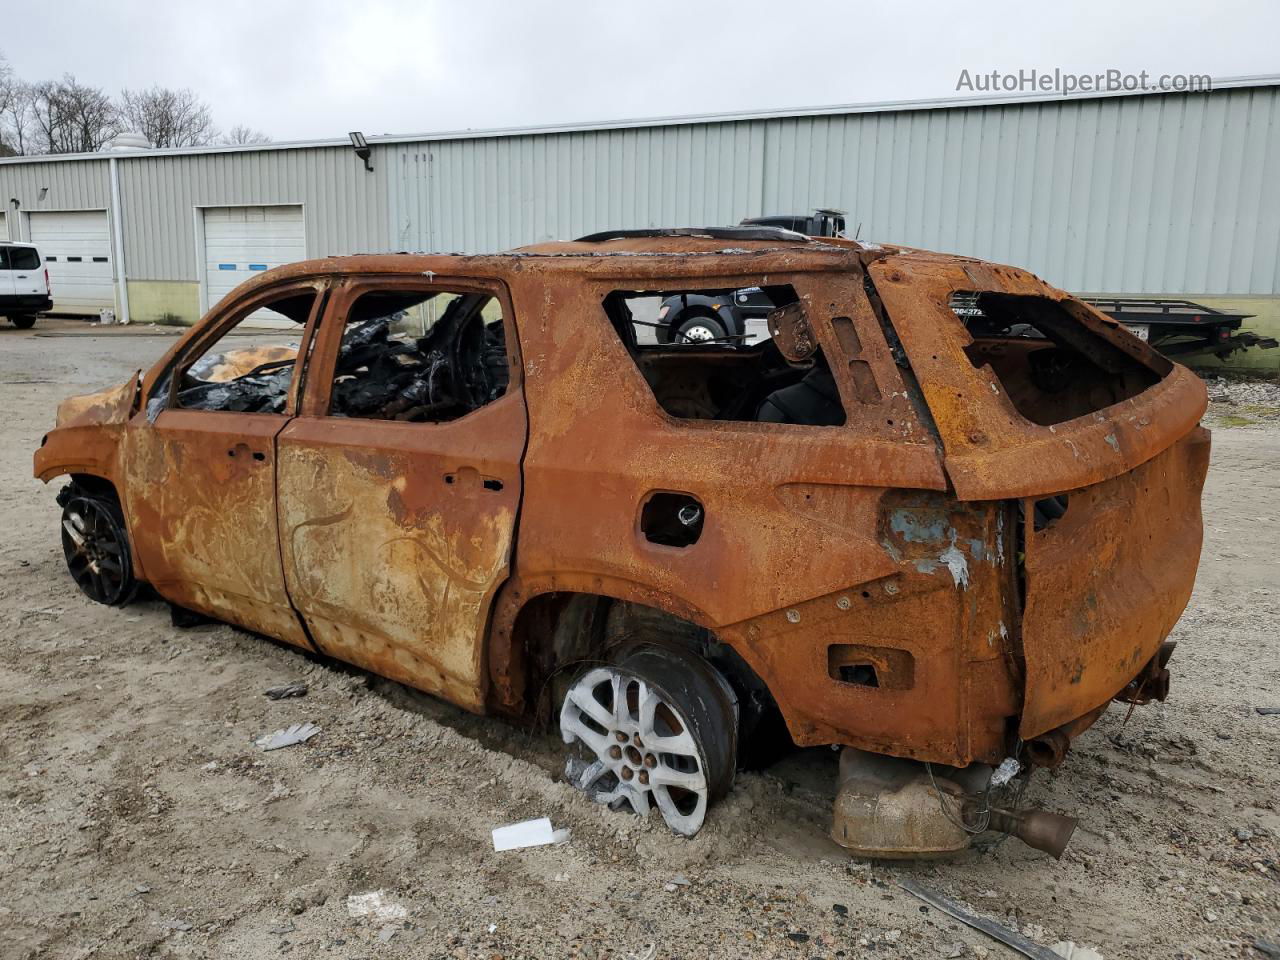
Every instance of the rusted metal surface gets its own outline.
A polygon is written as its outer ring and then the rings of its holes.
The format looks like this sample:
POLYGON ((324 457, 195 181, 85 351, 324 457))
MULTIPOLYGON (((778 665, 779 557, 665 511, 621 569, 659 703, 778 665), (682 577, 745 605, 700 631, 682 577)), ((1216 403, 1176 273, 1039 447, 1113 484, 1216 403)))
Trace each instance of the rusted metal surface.
POLYGON ((1026 601, 1022 630, 1027 677, 1020 733, 1026 739, 1063 724, 1111 700, 1154 657, 1184 609, 1191 593, 1201 541, 1200 493, 1209 462, 1208 432, 1198 428, 1137 469, 1073 493, 1066 513, 1048 529, 1027 534, 1026 601))
MULTIPOLYGON (((528 715, 542 686, 529 649, 547 638, 520 626, 522 610, 551 595, 585 594, 643 604, 709 630, 764 682, 798 744, 837 743, 924 761, 998 763, 1023 738, 1064 729, 1068 740, 1145 667, 1183 608, 1196 570, 1207 435, 1195 428, 1205 404, 1203 385, 1100 317, 1024 272, 961 258, 838 242, 720 241, 693 236, 546 244, 496 256, 365 256, 312 261, 271 271, 241 287, 143 376, 140 404, 131 385, 72 404, 35 458, 38 477, 86 473, 112 482, 124 503, 140 576, 180 605, 330 653, 474 709, 528 715), (610 292, 741 288, 762 282, 793 288, 803 309, 792 310, 786 353, 825 357, 847 418, 841 427, 673 417, 654 393, 680 390, 693 353, 656 349, 635 362, 601 309, 610 292), (486 292, 502 301, 512 379, 502 398, 447 424, 330 417, 329 394, 348 306, 367 283, 486 292), (973 338, 948 305, 955 290, 1049 299, 1068 312, 1082 344, 1108 363, 1119 356, 1151 385, 1088 414, 1042 425, 1020 414, 1035 398, 1008 372, 1026 346, 973 338), (215 343, 236 310, 288 287, 325 291, 302 336, 283 414, 249 414, 165 408, 166 379, 215 343), (697 543, 680 548, 648 541, 639 527, 642 507, 656 491, 691 496, 705 512, 697 543), (1038 499, 1068 493, 1068 512, 1044 531, 1030 519, 1038 499), (154 423, 144 408, 158 396, 154 423)), ((723 350, 705 362, 732 366, 723 350)))

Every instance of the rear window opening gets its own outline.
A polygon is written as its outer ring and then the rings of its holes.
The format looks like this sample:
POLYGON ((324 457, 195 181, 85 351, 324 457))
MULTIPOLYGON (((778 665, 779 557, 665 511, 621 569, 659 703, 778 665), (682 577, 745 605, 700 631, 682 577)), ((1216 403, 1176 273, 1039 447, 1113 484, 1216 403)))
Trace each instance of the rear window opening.
POLYGON ((1041 296, 966 291, 954 294, 949 305, 974 339, 964 350, 974 367, 989 367, 1019 414, 1031 422, 1044 426, 1065 422, 1133 397, 1159 382, 1173 367, 1167 360, 1140 348, 1130 351, 1123 344, 1128 334, 1107 324, 1084 305, 1071 300, 1060 301, 1041 296), (1146 351, 1150 359, 1140 359, 1146 351))
POLYGON ((607 294, 602 304, 609 319, 665 413, 683 419, 781 423, 814 426, 841 426, 847 420, 835 382, 820 346, 804 362, 789 363, 768 334, 768 317, 777 311, 804 309, 794 289, 790 284, 719 289, 619 290, 607 294))

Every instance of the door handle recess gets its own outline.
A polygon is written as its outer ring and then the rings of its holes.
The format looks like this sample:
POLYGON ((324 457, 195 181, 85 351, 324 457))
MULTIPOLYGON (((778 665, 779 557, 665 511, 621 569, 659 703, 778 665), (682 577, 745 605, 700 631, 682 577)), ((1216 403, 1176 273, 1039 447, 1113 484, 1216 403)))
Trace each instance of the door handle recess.
POLYGON ((478 478, 483 489, 496 492, 504 489, 504 484, 500 479, 493 477, 481 477, 473 467, 462 467, 456 472, 444 474, 443 480, 446 485, 458 486, 466 490, 474 490, 478 478))
POLYGON ((241 443, 227 450, 228 457, 233 458, 251 455, 253 460, 259 462, 263 462, 266 458, 266 453, 259 451, 251 451, 246 444, 241 443))

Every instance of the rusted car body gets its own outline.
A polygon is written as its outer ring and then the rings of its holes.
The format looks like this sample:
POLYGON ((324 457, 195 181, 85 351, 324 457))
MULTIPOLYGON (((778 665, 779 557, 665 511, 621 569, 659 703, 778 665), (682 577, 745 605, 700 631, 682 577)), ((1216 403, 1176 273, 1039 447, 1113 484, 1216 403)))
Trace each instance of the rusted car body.
POLYGON ((557 708, 552 692, 583 661, 605 661, 621 635, 719 653, 735 664, 734 709, 766 698, 797 745, 835 744, 960 770, 1016 758, 1021 766, 1054 764, 1114 697, 1145 701, 1167 690, 1165 640, 1192 592, 1201 539, 1200 497, 1209 451, 1202 382, 1094 310, 1024 271, 971 259, 846 241, 708 231, 698 235, 617 236, 539 245, 495 256, 374 255, 310 261, 270 271, 234 292, 148 371, 112 390, 65 402, 34 460, 41 481, 69 474, 80 489, 119 499, 134 576, 174 604, 368 669, 474 710, 527 719, 557 708), (363 293, 433 290, 485 297, 500 307, 510 379, 500 397, 445 423, 331 416, 347 314, 363 293), (246 308, 292 292, 313 295, 297 347, 272 356, 295 366, 278 414, 177 408, 173 380, 246 308), (781 291, 774 340, 748 349, 720 343, 640 346, 617 319, 618 292, 733 291, 750 285, 781 291), (841 425, 760 421, 713 398, 728 383, 745 392, 795 380, 817 356, 838 392, 841 425), (1043 337, 974 335, 951 304, 957 293, 976 294, 992 317, 1036 324, 1043 337), (700 525, 689 543, 652 535, 651 504, 673 504, 700 525))

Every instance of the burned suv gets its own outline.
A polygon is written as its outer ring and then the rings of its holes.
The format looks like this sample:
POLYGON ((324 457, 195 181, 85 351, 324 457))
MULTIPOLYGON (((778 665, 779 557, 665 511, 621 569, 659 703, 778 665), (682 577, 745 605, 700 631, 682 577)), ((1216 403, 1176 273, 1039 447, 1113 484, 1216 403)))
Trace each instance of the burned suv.
POLYGON ((346 661, 477 711, 529 722, 556 718, 567 747, 567 778, 603 802, 659 814, 678 833, 694 834, 737 770, 783 729, 795 744, 843 746, 835 839, 869 856, 924 855, 962 848, 978 829, 1006 830, 1057 854, 1071 831, 1068 819, 1017 808, 1020 787, 1034 767, 1053 767, 1113 699, 1142 703, 1167 693, 1168 635, 1191 594, 1201 540, 1199 499, 1209 453, 1203 384, 1093 309, 1022 270, 961 257, 793 234, 717 229, 616 233, 485 256, 374 255, 315 260, 271 270, 235 290, 145 373, 95 395, 66 400, 34 460, 41 481, 64 476, 62 540, 71 575, 91 599, 124 605, 143 583, 174 605, 346 661), (754 344, 656 343, 644 316, 670 295, 718 296, 751 286, 769 295, 771 337, 754 344))

